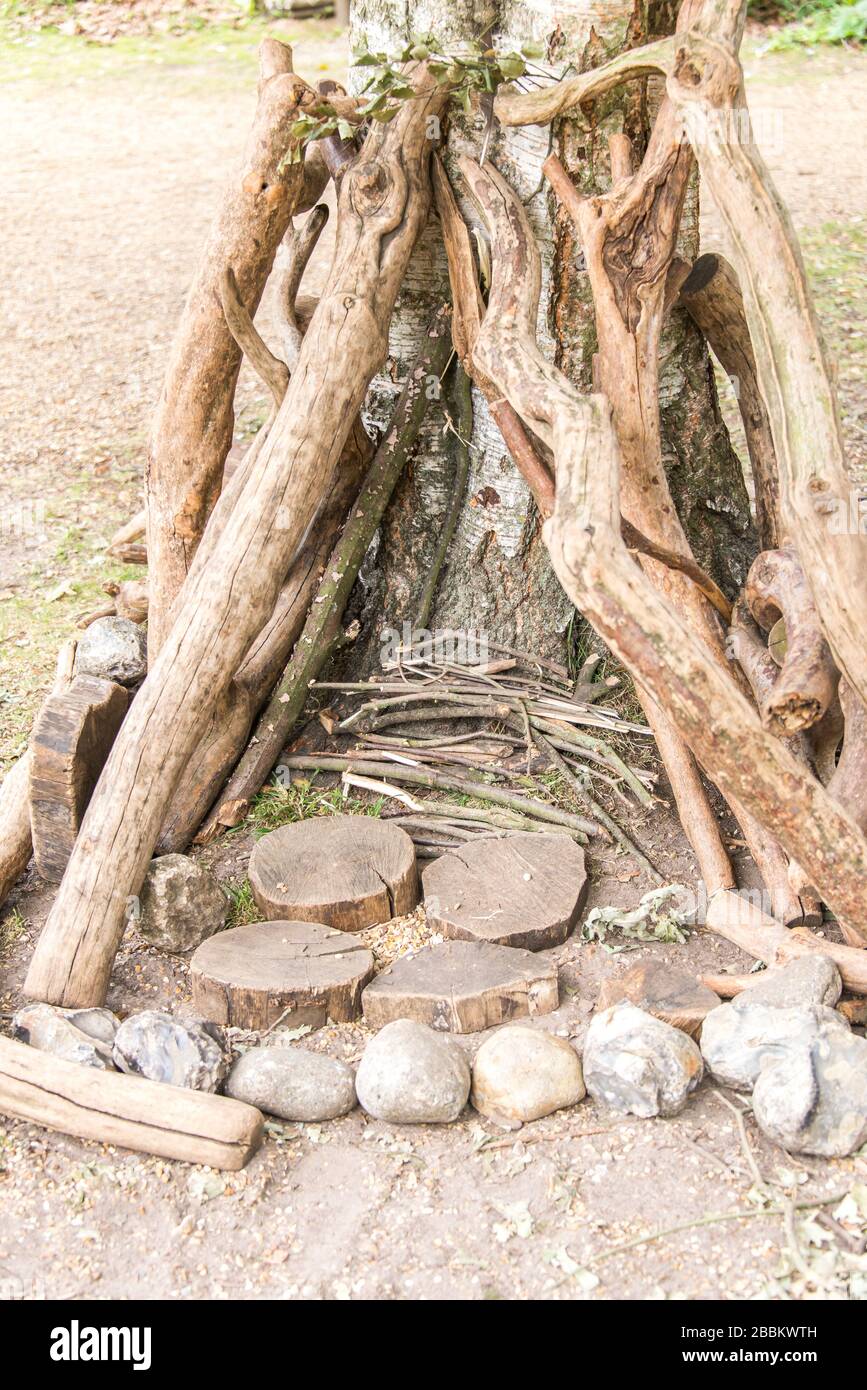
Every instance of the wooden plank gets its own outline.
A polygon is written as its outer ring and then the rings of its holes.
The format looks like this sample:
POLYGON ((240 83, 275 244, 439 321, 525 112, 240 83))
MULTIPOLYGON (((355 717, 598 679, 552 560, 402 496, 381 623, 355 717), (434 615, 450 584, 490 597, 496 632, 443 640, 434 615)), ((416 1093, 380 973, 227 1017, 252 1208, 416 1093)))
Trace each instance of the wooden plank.
POLYGON ((79 831, 80 823, 128 707, 128 693, 117 683, 85 675, 77 675, 66 690, 48 695, 33 730, 30 781, 31 814, 34 856, 40 876, 51 882, 60 882, 79 831))
POLYGON ((45 1126, 74 1136, 160 1156, 231 1170, 241 1169, 260 1145, 263 1132, 263 1118, 256 1108, 231 1099, 78 1065, 54 1057, 7 1038, 0 1038, 0 1113, 45 1126))

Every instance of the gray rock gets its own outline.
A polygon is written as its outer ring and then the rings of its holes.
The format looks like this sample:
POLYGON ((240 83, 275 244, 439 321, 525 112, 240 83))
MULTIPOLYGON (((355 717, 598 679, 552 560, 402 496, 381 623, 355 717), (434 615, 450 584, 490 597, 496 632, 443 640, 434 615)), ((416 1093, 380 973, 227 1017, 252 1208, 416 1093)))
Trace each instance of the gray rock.
POLYGON ((360 1104, 374 1118, 393 1123, 447 1123, 457 1118, 466 1104, 470 1088, 470 1069, 463 1051, 452 1039, 414 1021, 402 1019, 386 1025, 367 1045, 356 1076, 356 1089, 360 1104))
POLYGON ((35 1048, 65 1060, 105 1070, 116 1070, 112 1058, 112 1044, 120 1021, 109 1010, 100 1008, 63 1010, 43 1003, 33 1003, 21 1008, 12 1018, 12 1033, 15 1038, 35 1048))
POLYGON ((140 896, 141 914, 137 924, 138 932, 149 944, 176 954, 189 953, 225 926, 229 907, 228 900, 209 871, 185 855, 170 854, 154 859, 150 864, 140 896))
POLYGON ((842 992, 842 980, 837 966, 830 957, 816 953, 799 957, 780 967, 773 967, 757 976, 757 983, 751 985, 731 1002, 735 1009, 748 1007, 757 1002, 774 1007, 790 1007, 820 1005, 834 1008, 842 992))
MULTIPOLYGON (((697 1045, 687 1034, 622 1000, 594 1017, 587 1032, 583 1060, 585 1084, 593 1098, 618 1111, 645 1117, 674 1115, 682 1110, 689 1095, 701 1081, 703 1070, 701 1055, 697 1045)), ((718 1009, 707 1016, 713 1018, 718 1009)))
POLYGON ((712 1011, 704 1022, 701 1038, 701 1050, 705 1063, 716 1081, 739 1090, 752 1091, 762 1069, 796 1047, 811 1043, 824 1031, 849 1032, 848 1023, 834 1010, 816 1004, 782 1007, 752 999, 748 990, 732 1002, 712 1011))
POLYGON ((211 1022, 183 1021, 161 1011, 145 1011, 129 1017, 121 1024, 115 1037, 113 1052, 114 1062, 120 1070, 166 1084, 211 1092, 217 1091, 225 1078, 228 1068, 229 1055, 223 1031, 211 1022))
POLYGON ((515 1125, 534 1120, 581 1101, 586 1094, 580 1058, 566 1040, 536 1029, 519 1026, 505 1026, 482 1043, 473 1063, 471 1102, 479 1112, 500 1123, 515 1125))
POLYGON ((765 1066, 758 1076, 753 1094, 753 1111, 757 1122, 766 1135, 789 1151, 831 1157, 846 1157, 867 1141, 867 1040, 844 1029, 822 1027, 811 1042, 792 1045, 780 1059, 765 1066))
POLYGON ((347 1113, 357 1104, 353 1070, 342 1061, 297 1047, 281 1046, 251 1048, 232 1065, 224 1090, 226 1094, 288 1121, 315 1122, 332 1119, 347 1113))
POLYGON ((112 681, 128 687, 135 685, 143 680, 147 672, 147 638, 145 628, 126 618, 112 616, 96 620, 87 627, 78 641, 73 673, 93 676, 112 681))

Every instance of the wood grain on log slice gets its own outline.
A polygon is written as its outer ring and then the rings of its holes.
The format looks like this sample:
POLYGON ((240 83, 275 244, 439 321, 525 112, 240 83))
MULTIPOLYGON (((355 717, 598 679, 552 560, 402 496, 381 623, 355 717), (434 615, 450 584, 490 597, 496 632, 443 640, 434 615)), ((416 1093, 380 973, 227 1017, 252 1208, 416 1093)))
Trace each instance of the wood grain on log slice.
POLYGON ((702 983, 691 973, 655 960, 649 960, 638 964, 620 978, 602 981, 595 1011, 599 1012, 624 999, 695 1038, 700 1032, 702 1023, 707 1014, 721 1003, 720 997, 702 983))
POLYGON ((249 876, 256 903, 267 917, 319 922, 344 931, 357 931, 412 911, 420 898, 414 846, 409 836, 398 827, 367 816, 334 816, 283 826, 260 839, 250 859, 249 876))
POLYGON ((428 924, 448 937, 537 950, 561 944, 572 930, 586 894, 587 877, 582 849, 565 836, 531 832, 517 832, 499 839, 486 839, 446 853, 423 871, 424 900, 428 924))
POLYGON ((365 1022, 375 1030, 396 1019, 408 1018, 441 1031, 461 1033, 478 1032, 516 1018, 548 1013, 558 1007, 559 997, 557 967, 526 951, 479 941, 452 940, 424 949, 415 956, 400 958, 376 976, 363 992, 362 1000, 365 1022))
POLYGON ((239 927, 211 937, 196 950, 191 959, 191 978, 194 1008, 200 1016, 216 1023, 258 1031, 269 1028, 284 1016, 288 1026, 322 1027, 327 1021, 348 1022, 360 1016, 362 991, 374 973, 373 955, 352 937, 321 923, 306 921, 272 921, 239 927))
POLYGON ((118 1073, 101 1071, 66 1061, 7 1038, 0 1038, 0 1113, 83 1138, 164 1157, 231 1170, 241 1169, 261 1143, 263 1124, 261 1113, 250 1105, 208 1093, 176 1087, 118 1073))
POLYGON ((79 831, 81 820, 128 707, 128 694, 122 686, 111 681, 79 674, 65 691, 50 694, 43 705, 32 734, 32 760, 30 776, 31 811, 34 858, 40 875, 49 882, 60 882, 79 831))

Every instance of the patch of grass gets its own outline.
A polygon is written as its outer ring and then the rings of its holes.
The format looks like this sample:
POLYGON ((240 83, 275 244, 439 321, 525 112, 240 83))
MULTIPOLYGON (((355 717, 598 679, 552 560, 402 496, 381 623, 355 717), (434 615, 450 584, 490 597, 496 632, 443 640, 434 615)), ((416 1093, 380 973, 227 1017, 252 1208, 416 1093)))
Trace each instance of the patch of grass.
POLYGON ((344 795, 342 787, 315 787, 312 779, 300 778, 285 787, 276 779, 267 785, 254 800, 243 827, 258 837, 281 826, 320 816, 348 814, 379 816, 385 803, 383 798, 368 800, 344 795))
POLYGON ((258 922, 263 920, 262 914, 253 897, 251 885, 247 878, 238 884, 232 883, 226 884, 230 899, 230 909, 226 925, 227 929, 258 922))
POLYGON ((789 22, 775 32, 765 46, 767 51, 779 51, 801 46, 836 45, 845 44, 859 46, 867 42, 867 0, 804 0, 803 4, 795 0, 782 0, 780 11, 789 22))
POLYGON ((5 956, 14 943, 26 932, 27 928, 26 920, 18 908, 13 908, 0 919, 0 957, 5 956))
POLYGON ((266 35, 291 44, 296 55, 296 69, 312 81, 322 76, 344 77, 347 58, 346 35, 332 20, 279 21, 260 16, 241 16, 233 23, 207 22, 193 16, 163 32, 133 33, 120 31, 110 42, 95 41, 86 34, 64 34, 55 24, 44 27, 23 26, 12 12, 15 7, 7 5, 0 9, 0 80, 7 82, 61 83, 134 77, 138 83, 146 76, 162 76, 170 71, 174 89, 183 70, 192 85, 212 88, 215 81, 245 86, 256 78, 258 45, 266 35))

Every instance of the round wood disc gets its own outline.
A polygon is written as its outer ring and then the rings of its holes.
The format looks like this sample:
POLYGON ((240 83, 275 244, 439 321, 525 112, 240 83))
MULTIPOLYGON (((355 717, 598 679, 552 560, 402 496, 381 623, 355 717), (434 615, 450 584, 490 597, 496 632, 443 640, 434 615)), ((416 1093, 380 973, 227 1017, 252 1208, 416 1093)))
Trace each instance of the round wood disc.
POLYGON ((563 943, 573 928, 586 894, 587 878, 582 849, 566 835, 531 832, 518 832, 501 838, 487 838, 446 853, 423 871, 424 901, 428 923, 448 937, 540 950, 563 943))
POLYGON ((557 966, 526 951, 479 941, 450 940, 423 949, 415 955, 402 957, 380 972, 366 988, 361 999, 366 1024, 377 1030, 395 1019, 408 1018, 441 1031, 464 1033, 478 1032, 516 1018, 540 1015, 558 1008, 559 999, 557 966))
POLYGON ((357 931, 412 911, 418 902, 419 889, 414 846, 409 836, 399 827, 369 816, 336 816, 309 820, 281 827, 261 838, 252 853, 249 866, 249 877, 255 901, 268 917, 321 922, 344 931, 357 931))
POLYGON ((373 955, 352 937, 320 923, 279 920, 238 927, 209 937, 193 954, 190 965, 193 1003, 200 1017, 218 1023, 257 1031, 270 1027, 283 1015, 287 1028, 305 1024, 318 1028, 328 1021, 347 1022, 359 1017, 361 992, 374 973, 373 955))

